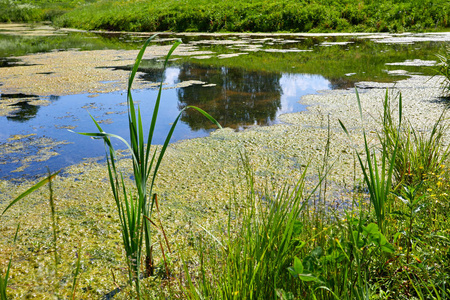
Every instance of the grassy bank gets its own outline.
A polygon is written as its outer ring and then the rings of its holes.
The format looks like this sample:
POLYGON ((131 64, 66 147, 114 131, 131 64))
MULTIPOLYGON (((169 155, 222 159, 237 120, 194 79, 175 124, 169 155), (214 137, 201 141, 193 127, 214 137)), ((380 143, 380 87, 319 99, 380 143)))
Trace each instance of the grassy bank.
POLYGON ((274 2, 262 0, 249 1, 228 1, 212 2, 203 0, 187 1, 145 1, 139 0, 127 1, 123 0, 107 1, 58 1, 0 0, 0 21, 15 22, 50 20, 57 26, 78 28, 129 31, 169 31, 183 32, 187 31, 214 32, 224 31, 233 32, 274 32, 278 31, 297 32, 365 31, 374 32, 388 32, 446 30, 450 27, 450 4, 444 0, 427 1, 423 0, 405 1, 383 1, 335 0, 293 1, 287 0, 274 2))

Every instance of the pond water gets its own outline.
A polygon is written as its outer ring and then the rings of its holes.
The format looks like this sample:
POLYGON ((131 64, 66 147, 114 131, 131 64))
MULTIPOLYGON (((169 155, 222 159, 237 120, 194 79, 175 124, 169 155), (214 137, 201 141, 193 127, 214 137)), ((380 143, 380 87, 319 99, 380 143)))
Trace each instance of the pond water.
MULTIPOLYGON (((346 36, 306 35, 183 35, 161 34, 157 43, 161 45, 172 43, 174 38, 182 38, 183 42, 195 49, 192 55, 175 56, 169 67, 163 73, 161 59, 150 59, 143 62, 139 79, 153 83, 164 82, 164 88, 154 143, 161 144, 180 109, 188 105, 198 106, 210 113, 223 126, 241 130, 256 125, 272 125, 280 122, 278 118, 281 114, 301 111, 306 108, 299 103, 301 96, 329 89, 354 88, 355 83, 366 80, 375 81, 396 81, 410 74, 431 74, 431 66, 435 60, 434 55, 450 40, 448 35, 350 35, 346 36)), ((105 132, 128 136, 125 90, 99 94, 83 93, 69 95, 43 96, 36 93, 2 93, 2 67, 18 68, 24 65, 19 57, 10 57, 36 52, 73 49, 87 50, 104 49, 138 49, 146 37, 141 34, 118 34, 51 31, 53 35, 27 35, 0 30, 0 103, 13 103, 7 106, 14 109, 0 118, 0 178, 8 179, 31 178, 46 173, 46 165, 53 171, 82 161, 87 158, 104 156, 103 142, 70 132, 96 132, 90 115, 100 122, 105 132)), ((215 127, 195 110, 188 110, 182 116, 171 142, 208 135, 215 127)), ((133 95, 145 116, 151 116, 157 93, 157 88, 136 89, 133 95)), ((130 66, 104 66, 112 71, 125 69, 129 70, 130 66)), ((124 148, 119 142, 115 141, 115 147, 124 148)))

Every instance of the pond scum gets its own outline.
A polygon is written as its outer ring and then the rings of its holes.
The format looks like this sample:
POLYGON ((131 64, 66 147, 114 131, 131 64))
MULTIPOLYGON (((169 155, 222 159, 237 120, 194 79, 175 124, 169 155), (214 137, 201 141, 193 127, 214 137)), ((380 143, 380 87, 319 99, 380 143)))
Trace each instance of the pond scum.
MULTIPOLYGON (((236 135, 229 129, 218 130, 209 137, 158 149, 155 158, 166 150, 166 159, 161 162, 159 175, 152 190, 139 191, 140 186, 130 188, 137 182, 136 171, 145 161, 139 159, 147 148, 133 152, 109 152, 109 170, 91 159, 65 170, 64 175, 51 175, 28 190, 26 184, 16 185, 0 180, 1 237, 0 242, 0 294, 3 299, 25 298, 38 299, 51 298, 90 299, 94 298, 141 299, 449 299, 450 247, 449 204, 450 170, 448 163, 449 150, 444 141, 447 129, 445 114, 441 115, 429 130, 417 128, 402 115, 402 99, 386 92, 378 131, 355 130, 345 121, 341 122, 343 138, 332 132, 325 116, 319 137, 323 142, 323 148, 306 150, 284 163, 275 163, 279 154, 272 145, 285 142, 293 153, 297 144, 309 144, 307 139, 288 144, 288 124, 274 127, 276 139, 268 139, 263 147, 257 144, 266 129, 259 128, 236 135), (346 187, 347 195, 333 201, 333 174, 346 171, 335 170, 340 164, 334 158, 337 150, 353 162, 353 166, 347 166, 353 179, 346 187), (132 203, 140 192, 154 203, 151 215, 141 209, 133 216, 130 210, 119 208, 125 196, 132 203), (124 225, 131 215, 139 223, 134 232, 142 238, 126 240, 124 225), (147 219, 153 239, 140 255, 145 238, 142 230, 147 219), (137 248, 128 253, 123 242, 137 243, 137 248), (333 143, 337 138, 344 147, 336 150, 333 143), (111 190, 108 178, 117 186, 111 190)), ((363 116, 363 104, 357 96, 354 100, 363 116)), ((104 133, 91 134, 107 140, 112 136, 104 133)), ((138 125, 135 132, 138 140, 143 136, 138 125)))

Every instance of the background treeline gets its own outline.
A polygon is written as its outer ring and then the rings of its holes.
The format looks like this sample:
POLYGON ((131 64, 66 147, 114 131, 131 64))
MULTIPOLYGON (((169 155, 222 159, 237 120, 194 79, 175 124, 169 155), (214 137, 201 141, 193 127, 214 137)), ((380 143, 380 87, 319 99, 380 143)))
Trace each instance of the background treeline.
POLYGON ((444 30, 449 28, 450 1, 446 0, 292 0, 273 1, 267 0, 237 1, 224 0, 215 2, 204 0, 156 0, 152 1, 138 0, 89 0, 71 1, 49 0, 36 1, 26 0, 0 0, 0 22, 24 22, 49 20, 62 27, 74 27, 91 30, 95 29, 129 31, 174 31, 178 32, 189 31, 212 32, 222 31, 237 32, 271 32, 275 31, 298 32, 360 31, 387 32, 444 30))

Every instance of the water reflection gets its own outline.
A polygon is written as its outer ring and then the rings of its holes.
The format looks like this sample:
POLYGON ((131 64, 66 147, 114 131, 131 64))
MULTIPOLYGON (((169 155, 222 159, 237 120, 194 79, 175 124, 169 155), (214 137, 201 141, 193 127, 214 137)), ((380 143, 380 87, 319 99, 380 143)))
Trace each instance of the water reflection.
MULTIPOLYGON (((280 83, 281 74, 247 70, 234 68, 214 68, 198 66, 193 68, 191 65, 185 64, 179 68, 178 81, 200 80, 208 83, 207 87, 198 85, 178 89, 179 110, 189 105, 195 105, 205 110, 217 119, 222 126, 236 129, 255 124, 266 125, 274 122, 278 111, 281 107, 280 101, 282 90, 280 83)), ((183 113, 181 120, 189 125, 192 130, 207 129, 215 126, 197 112, 193 110, 188 110, 183 113)))
POLYGON ((7 120, 21 123, 26 122, 33 118, 35 118, 42 104, 41 100, 49 100, 52 102, 58 100, 60 96, 41 97, 37 95, 28 95, 20 93, 16 94, 0 94, 0 103, 3 101, 12 103, 8 105, 13 108, 13 111, 7 116, 7 120))

